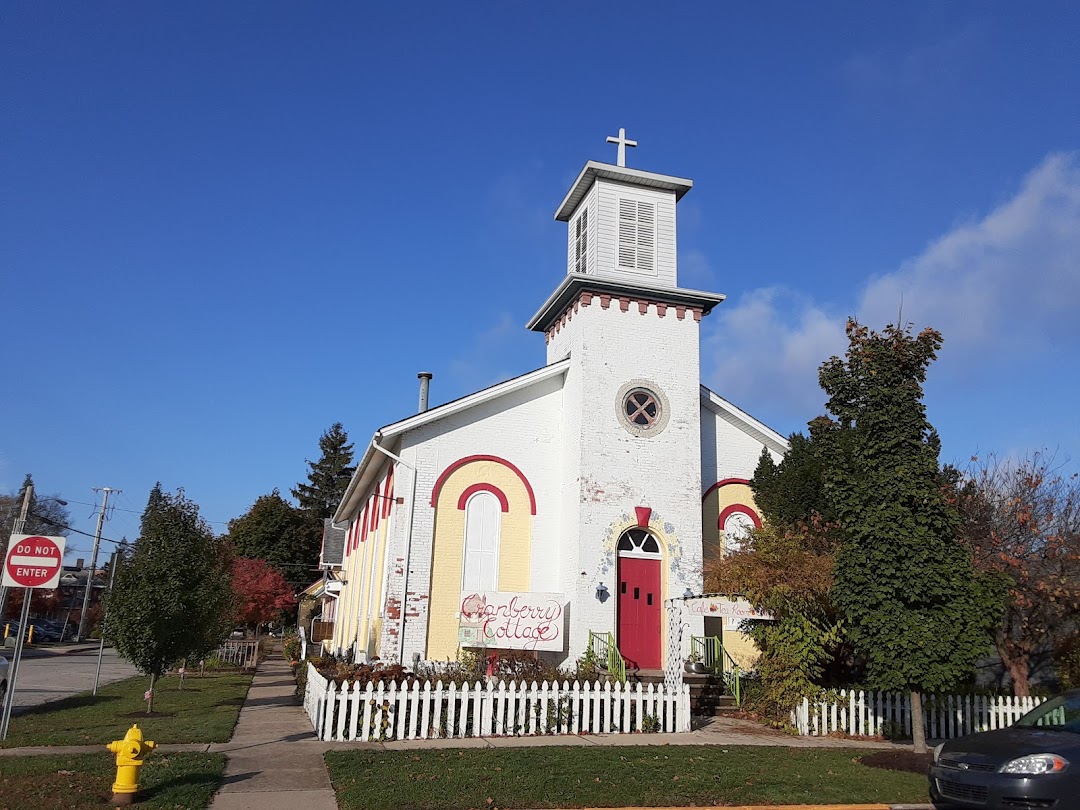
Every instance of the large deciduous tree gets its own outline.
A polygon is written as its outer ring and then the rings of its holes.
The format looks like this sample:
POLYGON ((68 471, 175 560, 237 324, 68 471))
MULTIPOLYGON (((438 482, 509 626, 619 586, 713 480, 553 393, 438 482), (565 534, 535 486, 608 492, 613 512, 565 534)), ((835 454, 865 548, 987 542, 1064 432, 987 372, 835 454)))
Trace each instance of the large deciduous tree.
POLYGON ((292 589, 281 573, 263 560, 236 556, 231 565, 232 588, 236 598, 236 621, 256 628, 279 617, 283 611, 295 606, 296 602, 292 589))
POLYGON ((321 520, 318 525, 319 532, 312 531, 312 521, 300 510, 290 504, 275 489, 272 493, 259 497, 245 514, 229 522, 226 539, 235 553, 239 556, 264 560, 279 570, 293 587, 303 587, 310 583, 318 561, 321 539, 321 520))
MULTIPOLYGON (((208 655, 228 634, 234 612, 226 544, 217 538, 199 514, 198 507, 179 490, 175 495, 163 492, 159 483, 151 492, 142 517, 140 534, 129 557, 118 566, 116 580, 108 601, 108 616, 105 632, 125 659, 151 678, 151 696, 157 679, 176 661, 208 655)), ((147 710, 152 710, 152 697, 147 710)))
POLYGON ((317 462, 307 461, 308 466, 307 483, 300 482, 291 491, 302 510, 321 526, 321 521, 332 516, 343 496, 355 469, 352 465, 353 457, 353 446, 348 440, 348 436, 340 422, 334 424, 320 437, 319 444, 321 455, 317 462))
MULTIPOLYGON (((37 534, 49 536, 67 536, 69 529, 70 514, 57 496, 40 496, 35 488, 30 501, 26 522, 22 534, 37 534)), ((28 487, 35 485, 31 475, 27 474, 18 493, 10 495, 0 495, 0 525, 6 538, 8 532, 12 531, 21 512, 24 496, 28 487)))
POLYGON ((1080 613, 1080 483, 1076 475, 1064 475, 1055 469, 1052 456, 1036 452, 1018 461, 1004 461, 991 457, 983 464, 974 463, 956 489, 956 499, 962 519, 961 536, 971 550, 978 569, 1004 578, 1008 588, 1004 619, 994 632, 994 645, 1018 695, 1028 695, 1032 661, 1040 654, 1072 648, 1078 630, 1077 617, 1080 613))
POLYGON ((818 420, 812 428, 813 441, 822 443, 824 493, 845 533, 837 555, 833 598, 845 617, 847 633, 866 662, 868 676, 876 688, 911 692, 915 750, 926 751, 920 692, 946 690, 970 675, 976 661, 987 652, 990 633, 1001 617, 1002 595, 995 579, 977 574, 969 549, 957 540, 958 513, 948 501, 938 463, 939 441, 925 414, 922 385, 942 343, 940 333, 928 328, 913 336, 909 329, 889 324, 880 334, 850 320, 847 325, 848 348, 844 358, 834 357, 823 364, 818 375, 832 420, 818 420))

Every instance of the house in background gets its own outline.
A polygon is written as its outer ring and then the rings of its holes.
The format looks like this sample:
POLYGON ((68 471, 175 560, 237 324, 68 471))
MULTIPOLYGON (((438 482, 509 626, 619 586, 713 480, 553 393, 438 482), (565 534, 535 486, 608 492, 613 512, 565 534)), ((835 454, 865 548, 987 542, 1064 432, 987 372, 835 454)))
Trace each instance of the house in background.
POLYGON ((337 610, 337 601, 343 586, 341 570, 346 534, 344 529, 334 528, 331 520, 327 519, 323 521, 323 531, 319 565, 323 575, 301 592, 298 604, 298 627, 304 628, 306 637, 312 642, 320 642, 332 638, 337 610))

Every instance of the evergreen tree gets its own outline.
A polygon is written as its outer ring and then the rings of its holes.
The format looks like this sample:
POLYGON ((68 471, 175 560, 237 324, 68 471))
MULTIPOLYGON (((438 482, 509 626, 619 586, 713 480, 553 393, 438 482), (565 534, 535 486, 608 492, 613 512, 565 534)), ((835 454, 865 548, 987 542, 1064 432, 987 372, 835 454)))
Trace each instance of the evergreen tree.
POLYGON ((341 423, 335 423, 320 437, 319 444, 321 456, 316 462, 309 461, 308 483, 299 483, 291 491, 301 508, 313 522, 317 521, 321 533, 321 521, 332 516, 343 496, 355 469, 353 465, 353 445, 348 442, 348 436, 341 423))
POLYGON ((799 433, 793 433, 789 438, 790 448, 778 466, 774 461, 768 449, 764 447, 750 485, 754 490, 755 501, 766 522, 792 528, 800 522, 807 522, 816 514, 827 520, 831 517, 831 510, 823 497, 822 486, 823 464, 816 447, 809 438, 799 433))
POLYGON ((263 560, 277 569, 294 588, 306 587, 314 578, 321 546, 321 521, 318 522, 318 532, 313 531, 313 521, 301 510, 291 505, 275 489, 272 493, 259 497, 245 514, 229 522, 226 539, 235 553, 242 557, 263 560))
POLYGON ((911 691, 916 751, 926 751, 919 691, 945 691, 971 675, 976 660, 988 651, 989 633, 1001 618, 1001 589, 995 581, 976 575, 969 551, 957 541, 958 515, 946 499, 938 464, 939 441, 924 412, 922 384, 941 344, 941 334, 929 328, 912 337, 909 329, 890 325, 880 334, 849 320, 847 327, 849 346, 844 359, 833 357, 822 365, 819 375, 833 419, 816 421, 811 427, 811 439, 822 448, 824 493, 843 528, 844 537, 837 555, 833 597, 846 620, 847 633, 866 662, 868 675, 875 688, 911 691))
POLYGON ((228 635, 233 609, 227 549, 199 515, 198 507, 179 490, 174 496, 163 492, 159 483, 151 491, 132 554, 118 566, 114 588, 108 599, 107 637, 113 641, 120 655, 151 678, 150 691, 152 696, 155 682, 170 666, 186 658, 198 658, 207 655, 228 635))

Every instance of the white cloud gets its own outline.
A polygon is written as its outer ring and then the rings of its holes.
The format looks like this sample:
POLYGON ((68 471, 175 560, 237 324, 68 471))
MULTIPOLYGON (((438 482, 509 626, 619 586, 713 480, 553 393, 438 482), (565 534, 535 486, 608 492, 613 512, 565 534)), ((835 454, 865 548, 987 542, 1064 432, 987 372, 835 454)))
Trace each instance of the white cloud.
POLYGON ((701 250, 688 250, 680 254, 678 261, 679 279, 680 285, 686 287, 704 289, 711 285, 715 280, 715 274, 706 255, 701 250))
POLYGON ((1003 349, 1020 341, 1027 348, 1045 347, 1064 332, 1076 335, 1076 316, 1080 308, 1080 162, 1077 155, 1053 154, 1027 176, 1018 194, 979 221, 962 225, 930 244, 924 252, 893 273, 868 283, 857 310, 860 320, 872 326, 895 320, 902 296, 904 319, 919 325, 931 325, 943 332, 950 353, 1003 349))
MULTIPOLYGON (((851 309, 862 322, 876 329, 896 320, 902 300, 904 321, 938 328, 944 335, 943 366, 966 375, 992 374, 1007 357, 1033 353, 1052 355, 1070 344, 1070 354, 1080 349, 1080 190, 1080 154, 1052 154, 1025 178, 1017 194, 981 219, 959 225, 893 272, 870 280, 851 309)), ((762 288, 721 306, 707 324, 702 359, 708 385, 765 417, 792 419, 797 426, 817 413, 824 399, 817 385, 817 366, 827 357, 842 352, 846 344, 843 329, 846 312, 828 311, 803 293, 781 288, 762 288)))

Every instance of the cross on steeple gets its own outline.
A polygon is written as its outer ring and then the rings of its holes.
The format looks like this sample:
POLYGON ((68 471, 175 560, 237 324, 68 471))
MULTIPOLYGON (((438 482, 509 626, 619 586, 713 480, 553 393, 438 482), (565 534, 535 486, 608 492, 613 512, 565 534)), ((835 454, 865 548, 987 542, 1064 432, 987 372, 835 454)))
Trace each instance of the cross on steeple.
POLYGON ((634 147, 638 146, 637 142, 627 139, 625 133, 625 128, 620 128, 618 137, 612 136, 607 136, 606 141, 610 143, 618 144, 617 161, 617 166, 621 167, 625 167, 626 149, 627 146, 634 147))

